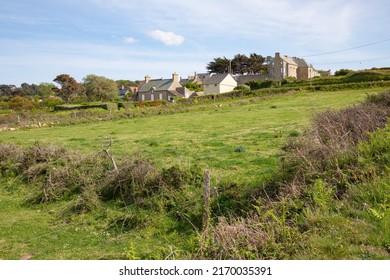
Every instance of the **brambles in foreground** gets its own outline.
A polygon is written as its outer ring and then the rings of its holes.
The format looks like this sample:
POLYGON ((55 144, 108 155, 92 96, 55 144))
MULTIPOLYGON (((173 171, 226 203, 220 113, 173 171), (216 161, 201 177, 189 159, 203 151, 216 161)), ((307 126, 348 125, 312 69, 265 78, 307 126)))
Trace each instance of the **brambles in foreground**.
POLYGON ((334 112, 326 112, 316 117, 309 132, 294 140, 285 152, 279 173, 268 185, 263 186, 261 191, 253 195, 258 199, 252 200, 255 209, 242 218, 236 215, 220 218, 217 223, 204 238, 200 256, 211 259, 347 259, 355 258, 364 259, 390 259, 390 233, 389 229, 390 219, 390 179, 390 124, 388 120, 390 109, 388 103, 390 92, 385 92, 375 97, 370 97, 361 105, 334 112))
MULTIPOLYGON (((284 149, 286 152, 282 158, 281 171, 282 176, 281 181, 288 182, 282 189, 285 193, 297 192, 298 195, 301 188, 308 184, 312 183, 317 179, 324 179, 328 183, 335 185, 338 188, 337 193, 340 195, 344 192, 348 184, 360 182, 370 178, 374 175, 367 166, 368 170, 354 168, 358 163, 353 160, 356 156, 356 147, 360 142, 369 139, 369 133, 379 128, 383 128, 387 123, 390 116, 390 107, 388 103, 390 92, 384 92, 374 97, 369 97, 362 105, 347 108, 339 111, 330 111, 324 112, 315 117, 313 121, 312 128, 301 137, 290 142, 284 149), (340 172, 344 170, 347 172, 340 172)), ((386 137, 382 141, 386 146, 386 137)))
MULTIPOLYGON (((299 149, 304 149, 302 139, 311 133, 302 134, 296 123, 302 124, 308 117, 293 118, 292 112, 302 111, 302 100, 312 105, 314 98, 323 107, 341 107, 342 103, 326 103, 322 93, 301 99, 302 95, 285 97, 260 104, 238 107, 224 106, 217 111, 213 109, 195 117, 203 121, 189 124, 190 114, 163 116, 71 127, 49 128, 4 133, 4 139, 11 143, 17 137, 21 144, 25 134, 27 147, 0 143, 0 168, 4 183, 0 193, 2 211, 0 228, 4 234, 0 247, 0 258, 16 258, 29 254, 33 258, 124 259, 173 259, 177 258, 238 259, 389 259, 389 179, 389 128, 375 129, 361 140, 359 135, 378 120, 379 113, 369 120, 358 113, 344 113, 339 126, 332 113, 328 113, 319 131, 325 146, 344 139, 349 144, 337 143, 342 150, 329 156, 328 161, 338 168, 306 174, 304 183, 294 185, 294 173, 283 174, 286 170, 274 170, 277 149, 287 139, 300 144, 299 149), (212 185, 217 188, 218 194, 211 202, 211 220, 208 234, 200 234, 202 214, 201 203, 202 169, 193 166, 194 162, 187 160, 192 150, 200 162, 221 160, 213 167, 233 175, 212 178, 212 185), (112 134, 124 144, 112 151, 118 166, 118 172, 112 171, 112 162, 102 154, 91 153, 100 149, 102 128, 109 127, 112 134), (83 154, 42 143, 48 135, 57 135, 51 142, 85 150, 83 154), (148 158, 126 154, 135 143, 148 158), (268 185, 261 173, 264 166, 270 170, 267 177, 275 179, 268 185), (275 120, 291 121, 293 126, 275 126, 275 120), (81 128, 90 129, 89 134, 74 136, 81 128), (237 147, 247 147, 246 153, 234 153, 237 147), (42 140, 41 144, 28 144, 31 138, 42 140), (263 156, 264 150, 273 153, 272 158, 263 156), (131 138, 122 130, 131 127, 131 138), (174 131, 174 138, 166 137, 167 131, 174 131), (94 147, 89 138, 99 139, 94 147), (333 178, 343 178, 343 186, 333 178), (197 138, 187 136, 195 130, 197 138), (150 161, 162 158, 163 164, 150 161), (335 132, 335 136, 326 134, 327 130, 335 132), (269 110, 274 103, 278 110, 269 110), (350 127, 353 132, 343 135, 350 127), (219 154, 210 155, 214 149, 219 154), (184 115, 187 122, 180 122, 184 115), (156 128, 152 134, 150 127, 156 128), (202 146, 198 139, 206 143, 202 146)), ((388 106, 388 96, 369 96, 368 108, 388 106)), ((358 92, 350 92, 340 95, 331 95, 332 102, 348 95, 355 98, 358 92)), ((283 154, 287 158, 289 151, 283 154)))

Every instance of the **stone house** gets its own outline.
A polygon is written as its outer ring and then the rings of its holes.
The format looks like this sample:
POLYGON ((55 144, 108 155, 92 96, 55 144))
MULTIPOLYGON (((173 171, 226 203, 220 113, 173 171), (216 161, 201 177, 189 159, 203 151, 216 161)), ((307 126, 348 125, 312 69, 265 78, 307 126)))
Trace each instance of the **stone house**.
POLYGON ((136 95, 136 101, 146 101, 163 100, 171 102, 173 101, 175 97, 188 98, 193 92, 183 87, 180 83, 178 74, 173 73, 171 79, 151 79, 149 75, 146 76, 144 81, 140 87, 136 95))
POLYGON ((269 65, 269 71, 270 79, 277 81, 281 81, 283 79, 288 77, 292 77, 297 78, 297 71, 298 65, 293 58, 291 58, 287 56, 281 56, 279 52, 277 52, 274 57, 271 61, 269 65))
POLYGON ((269 74, 269 78, 273 80, 280 81, 285 78, 292 77, 301 80, 309 79, 319 75, 318 71, 315 70, 311 64, 307 63, 304 59, 295 57, 281 56, 279 52, 277 52, 274 57, 269 63, 268 68, 269 74))
POLYGON ((319 72, 313 68, 313 66, 305 61, 305 60, 301 58, 293 57, 294 61, 298 64, 297 73, 297 77, 295 77, 299 80, 303 80, 310 79, 316 76, 320 76, 319 72))
POLYGON ((236 86, 237 86, 237 82, 231 74, 226 73, 224 74, 217 74, 213 75, 209 78, 204 81, 204 94, 216 94, 223 93, 231 91, 233 91, 236 86))

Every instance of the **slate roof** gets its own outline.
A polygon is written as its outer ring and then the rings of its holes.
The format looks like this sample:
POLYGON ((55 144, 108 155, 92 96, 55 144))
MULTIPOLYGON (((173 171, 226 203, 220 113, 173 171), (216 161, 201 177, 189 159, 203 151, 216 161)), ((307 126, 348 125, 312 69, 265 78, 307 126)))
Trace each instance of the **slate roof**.
POLYGON ((281 58, 289 64, 296 65, 298 66, 298 64, 293 58, 286 56, 281 56, 281 58))
POLYGON ((216 74, 211 76, 211 77, 206 80, 205 80, 204 84, 208 85, 213 84, 219 84, 229 75, 231 74, 225 73, 223 74, 216 74))
POLYGON ((295 57, 292 59, 294 59, 298 66, 299 67, 311 67, 311 65, 307 63, 304 59, 295 57))
POLYGON ((150 80, 139 89, 139 92, 148 92, 154 87, 156 91, 163 90, 168 90, 172 84, 173 83, 173 79, 159 79, 155 80, 150 80))

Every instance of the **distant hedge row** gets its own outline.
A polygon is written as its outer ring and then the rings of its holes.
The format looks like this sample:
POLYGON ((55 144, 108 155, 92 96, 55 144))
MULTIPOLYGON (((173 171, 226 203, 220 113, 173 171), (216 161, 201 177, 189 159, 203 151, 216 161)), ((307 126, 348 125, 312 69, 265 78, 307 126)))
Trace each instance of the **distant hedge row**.
POLYGON ((221 100, 230 99, 236 99, 248 97, 258 97, 289 93, 293 92, 302 91, 332 91, 352 89, 361 89, 375 87, 383 87, 390 86, 390 79, 385 81, 367 82, 346 83, 323 85, 309 86, 283 87, 279 87, 263 88, 255 90, 237 90, 230 92, 219 94, 213 94, 205 95, 187 99, 180 99, 178 103, 187 105, 196 103, 201 102, 221 100))
POLYGON ((103 104, 76 104, 74 105, 70 104, 58 105, 54 107, 54 111, 59 111, 78 110, 82 110, 99 108, 107 110, 117 110, 124 106, 120 103, 105 103, 103 104))

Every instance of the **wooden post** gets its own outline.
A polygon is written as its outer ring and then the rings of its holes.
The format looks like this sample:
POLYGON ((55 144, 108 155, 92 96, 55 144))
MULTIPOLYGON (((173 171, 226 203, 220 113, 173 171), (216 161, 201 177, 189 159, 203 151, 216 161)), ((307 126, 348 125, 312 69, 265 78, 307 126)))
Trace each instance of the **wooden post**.
POLYGON ((107 156, 111 161, 113 165, 113 169, 117 172, 118 172, 118 169, 115 161, 113 157, 109 152, 109 150, 113 144, 113 141, 111 135, 109 138, 109 146, 106 148, 103 147, 103 144, 102 146, 102 150, 105 152, 107 156))
POLYGON ((210 171, 206 169, 204 172, 203 191, 203 212, 202 227, 203 231, 207 230, 209 226, 210 216, 210 184, 211 178, 210 171))

